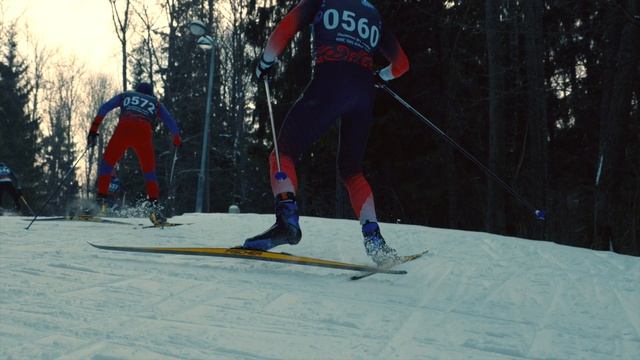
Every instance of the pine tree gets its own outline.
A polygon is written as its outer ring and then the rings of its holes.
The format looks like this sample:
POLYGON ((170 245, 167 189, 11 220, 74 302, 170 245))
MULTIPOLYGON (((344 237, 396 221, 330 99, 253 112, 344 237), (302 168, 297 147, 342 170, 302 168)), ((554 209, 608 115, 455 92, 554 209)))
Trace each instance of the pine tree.
POLYGON ((6 163, 16 174, 23 189, 25 196, 33 206, 39 197, 36 191, 41 177, 41 170, 38 165, 39 143, 39 118, 30 116, 25 110, 29 101, 30 89, 27 77, 27 65, 18 57, 15 26, 10 26, 6 33, 7 42, 0 45, 3 55, 0 61, 0 160, 6 163))

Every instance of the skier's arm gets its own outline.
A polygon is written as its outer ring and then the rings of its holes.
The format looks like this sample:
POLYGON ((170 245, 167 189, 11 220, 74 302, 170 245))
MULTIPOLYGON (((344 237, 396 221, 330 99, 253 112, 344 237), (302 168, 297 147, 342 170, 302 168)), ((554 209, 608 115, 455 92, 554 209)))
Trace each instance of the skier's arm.
POLYGON ((391 63, 388 66, 379 71, 379 75, 385 82, 399 77, 409 70, 409 62, 405 53, 394 34, 390 30, 386 29, 383 32, 383 36, 381 41, 380 50, 381 54, 391 63))
POLYGON ((284 50, 295 34, 305 26, 311 23, 321 4, 322 0, 301 0, 279 23, 269 38, 262 56, 262 60, 267 63, 273 63, 276 59, 284 50))
POLYGON ((90 129, 90 133, 97 133, 100 125, 107 113, 120 105, 122 100, 123 94, 118 94, 100 106, 97 114, 95 117, 90 129))
POLYGON ((159 105, 159 110, 158 114, 163 123, 169 130, 172 134, 174 136, 179 135, 179 130, 176 122, 174 119, 165 107, 160 102, 159 105))

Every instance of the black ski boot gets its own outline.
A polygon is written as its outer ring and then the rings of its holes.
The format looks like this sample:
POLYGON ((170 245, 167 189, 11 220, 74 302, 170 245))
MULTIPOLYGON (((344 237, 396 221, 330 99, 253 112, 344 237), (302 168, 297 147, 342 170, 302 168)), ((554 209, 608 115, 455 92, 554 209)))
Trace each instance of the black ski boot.
POLYGON ((162 207, 156 199, 150 199, 149 201, 150 205, 149 220, 156 226, 161 226, 167 223, 167 219, 164 215, 162 211, 162 207))
POLYGON ((285 244, 295 245, 300 241, 302 234, 299 224, 299 220, 297 204, 293 193, 281 193, 276 196, 275 201, 276 202, 275 209, 276 221, 274 225, 263 233, 248 239, 244 243, 243 248, 249 249, 266 251, 277 246, 285 244))
POLYGON ((362 226, 362 230, 364 238, 364 245, 366 252, 378 266, 392 265, 398 260, 398 256, 396 250, 388 246, 385 241, 380 232, 380 229, 377 223, 368 221, 362 226))

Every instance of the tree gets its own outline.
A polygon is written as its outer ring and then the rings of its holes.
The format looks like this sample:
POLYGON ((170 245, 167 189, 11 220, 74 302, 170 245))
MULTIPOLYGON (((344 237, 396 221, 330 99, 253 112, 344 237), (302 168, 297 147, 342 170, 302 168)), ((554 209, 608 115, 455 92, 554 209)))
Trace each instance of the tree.
MULTIPOLYGON (((499 21, 501 9, 498 3, 494 0, 485 0, 485 7, 486 33, 489 79, 489 168, 500 177, 505 177, 505 149, 504 94, 505 70, 502 64, 503 52, 499 26, 499 21)), ((489 179, 487 195, 488 203, 486 213, 486 231, 497 233, 505 233, 505 203, 503 191, 494 180, 489 179)))
POLYGON ((6 29, 2 28, 2 36, 7 42, 0 42, 1 57, 0 64, 0 160, 6 163, 17 175, 27 198, 33 200, 39 200, 38 188, 41 171, 37 161, 39 153, 39 119, 35 114, 27 112, 31 88, 28 77, 28 68, 25 62, 19 58, 18 51, 17 34, 14 23, 6 29))
POLYGON ((78 130, 82 127, 77 121, 79 108, 82 102, 80 89, 83 73, 82 67, 78 65, 75 59, 69 59, 58 64, 52 74, 51 87, 47 89, 46 96, 48 100, 47 109, 47 134, 43 139, 44 151, 43 162, 46 176, 42 184, 51 191, 61 185, 58 192, 54 194, 48 205, 51 212, 70 211, 69 207, 76 198, 80 189, 75 170, 73 166, 79 155, 76 151, 76 137, 85 139, 86 133, 78 130), (63 184, 62 180, 69 171, 71 174, 63 184))
MULTIPOLYGON (((522 187, 531 202, 543 208, 546 208, 547 184, 548 174, 547 165, 548 161, 547 144, 548 139, 547 128, 547 109, 544 80, 545 76, 543 63, 544 55, 544 40, 542 31, 544 0, 532 0, 524 3, 524 10, 525 28, 528 29, 525 34, 525 53, 527 97, 526 158, 526 164, 523 168, 522 187)), ((537 227, 533 216, 523 216, 524 222, 529 224, 522 235, 538 239, 545 238, 544 228, 537 227)))
POLYGON ((117 0, 109 0, 112 11, 112 18, 115 30, 121 45, 122 63, 122 87, 123 91, 127 89, 127 83, 128 47, 128 39, 127 37, 130 26, 130 12, 131 0, 125 0, 124 11, 120 12, 117 5, 117 0))
MULTIPOLYGON (((623 6, 612 6, 609 10, 606 37, 607 44, 605 62, 610 65, 605 73, 600 116, 600 136, 596 175, 595 220, 595 249, 610 249, 625 253, 633 252, 640 255, 640 250, 637 239, 632 238, 626 230, 637 220, 628 217, 629 208, 625 186, 625 165, 630 166, 625 149, 630 141, 638 141, 626 135, 631 126, 632 94, 639 78, 640 50, 637 45, 640 41, 640 25, 632 20, 626 20, 623 6)), ((623 3, 629 6, 633 13, 640 11, 640 1, 627 1, 623 3)))

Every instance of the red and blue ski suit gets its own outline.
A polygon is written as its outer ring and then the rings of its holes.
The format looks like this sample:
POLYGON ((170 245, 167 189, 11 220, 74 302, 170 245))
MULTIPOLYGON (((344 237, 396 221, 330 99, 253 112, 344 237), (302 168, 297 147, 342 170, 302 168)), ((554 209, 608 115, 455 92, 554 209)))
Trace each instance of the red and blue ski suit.
POLYGON ((281 54, 294 35, 305 26, 312 24, 313 28, 315 70, 313 77, 303 94, 289 111, 278 133, 277 140, 280 152, 281 168, 289 177, 284 181, 276 181, 277 166, 274 153, 270 155, 271 183, 274 195, 295 191, 297 187, 297 178, 294 164, 310 147, 322 135, 340 118, 338 164, 340 175, 348 190, 353 209, 362 224, 377 221, 371 187, 363 175, 362 165, 371 124, 374 96, 373 55, 377 50, 391 63, 378 73, 384 81, 399 77, 409 69, 408 59, 392 32, 384 26, 378 10, 366 0, 301 0, 278 25, 270 37, 263 53, 261 61, 271 64, 281 54))
POLYGON ((159 196, 159 187, 155 171, 155 156, 152 142, 153 122, 159 117, 174 136, 174 144, 179 143, 179 130, 176 122, 164 106, 154 96, 133 91, 129 91, 116 95, 101 106, 91 126, 90 132, 96 133, 106 114, 117 107, 120 107, 119 122, 107 146, 100 164, 98 174, 98 195, 104 197, 108 195, 111 174, 115 165, 122 157, 128 148, 133 148, 138 158, 143 174, 148 197, 151 200, 157 200, 159 196))

